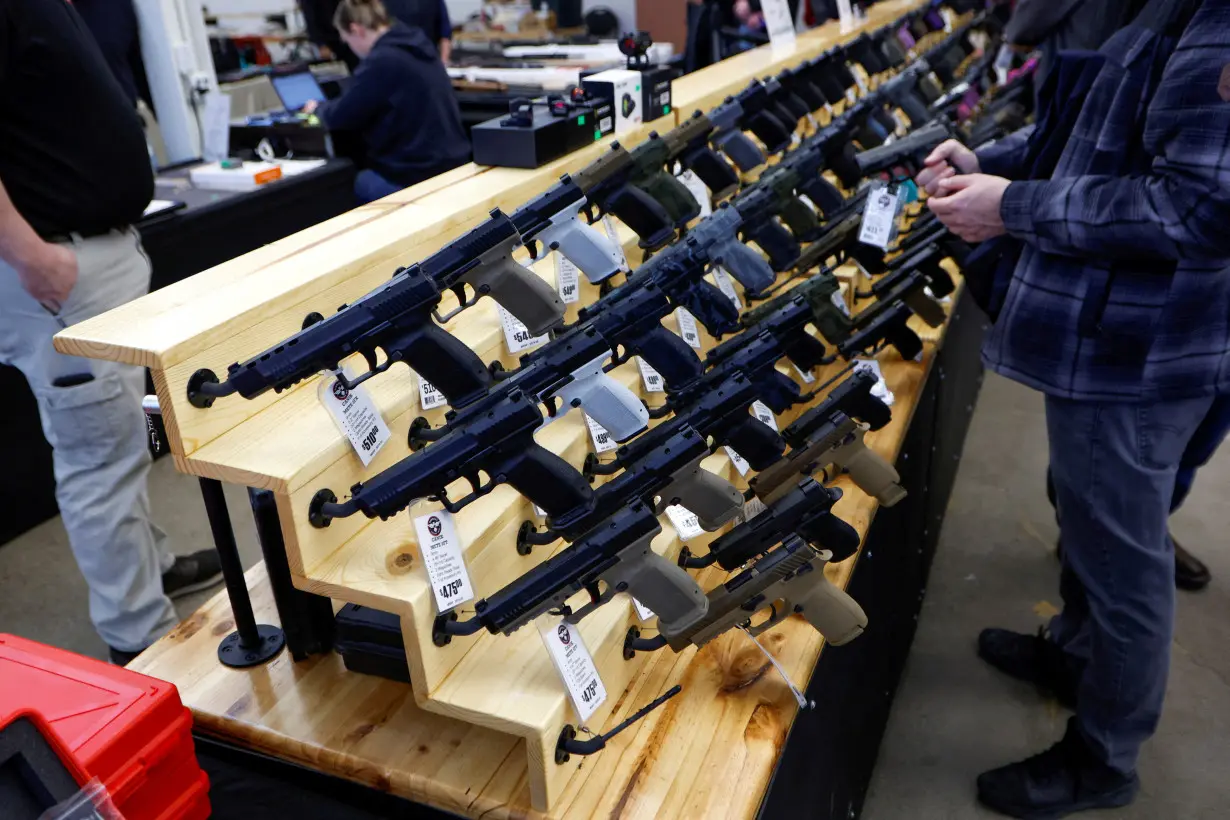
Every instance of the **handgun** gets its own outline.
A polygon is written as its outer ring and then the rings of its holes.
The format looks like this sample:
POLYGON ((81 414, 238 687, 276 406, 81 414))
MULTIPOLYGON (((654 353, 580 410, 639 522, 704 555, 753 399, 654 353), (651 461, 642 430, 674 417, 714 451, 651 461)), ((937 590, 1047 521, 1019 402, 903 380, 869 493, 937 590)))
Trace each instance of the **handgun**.
POLYGON ((744 118, 744 128, 751 131, 764 146, 766 152, 771 155, 778 153, 789 145, 797 120, 792 120, 789 112, 783 110, 774 97, 780 94, 780 85, 774 82, 764 83, 753 79, 748 87, 735 97, 744 109, 753 112, 744 118))
POLYGON ((931 71, 924 61, 912 66, 882 85, 878 90, 895 106, 905 112, 912 128, 919 128, 932 119, 929 103, 920 90, 921 81, 931 71))
POLYGON ((703 252, 711 263, 722 266, 749 292, 755 294, 771 286, 775 281, 776 273, 769 263, 759 254, 738 240, 739 229, 747 222, 747 201, 733 203, 724 202, 712 213, 691 229, 685 241, 703 252))
POLYGON ((706 113, 706 118, 715 126, 710 142, 720 150, 744 173, 766 162, 765 153, 742 132, 746 129, 751 131, 765 146, 784 146, 790 142, 790 131, 785 123, 767 109, 769 105, 768 90, 760 83, 754 80, 747 88, 735 95, 726 98, 723 103, 706 113))
POLYGON ((904 281, 904 276, 899 280, 893 279, 908 271, 917 271, 925 276, 931 293, 939 300, 953 293, 956 285, 951 276, 941 264, 946 255, 940 244, 936 242, 931 242, 908 252, 904 252, 889 263, 889 274, 878 279, 872 285, 872 294, 880 297, 890 292, 896 285, 898 281, 904 281))
MULTIPOLYGON (((709 369, 705 378, 717 383, 733 373, 744 373, 756 387, 760 400, 774 413, 782 413, 803 399, 798 384, 788 376, 776 370, 776 363, 787 356, 788 345, 777 338, 766 328, 756 328, 739 335, 725 344, 711 350, 705 361, 709 369)), ((675 398, 668 389, 668 397, 675 398)))
POLYGON ((601 214, 610 213, 618 218, 638 235, 640 248, 647 250, 657 250, 675 238, 675 223, 662 205, 630 181, 639 170, 632 156, 617 142, 613 142, 610 150, 586 167, 572 175, 572 179, 585 194, 587 201, 585 212, 591 225, 601 214))
POLYGON ((824 93, 815 85, 806 65, 802 64, 792 68, 785 69, 777 75, 780 83, 792 94, 803 102, 807 110, 802 114, 805 116, 826 106, 828 101, 824 93))
POLYGON ((844 217, 825 223, 826 232, 816 241, 807 246, 801 253, 795 265, 795 270, 806 271, 823 264, 839 265, 848 260, 855 260, 868 274, 875 275, 888 271, 883 249, 862 243, 859 238, 862 221, 862 209, 849 209, 844 217))
POLYGON ((793 84, 788 78, 784 82, 782 76, 767 76, 763 79, 770 96, 770 103, 779 118, 787 127, 792 132, 801 120, 809 114, 812 109, 807 105, 805 101, 794 92, 793 84))
POLYGON ((832 513, 833 505, 844 495, 840 489, 826 487, 809 477, 804 477, 759 514, 710 542, 707 553, 698 557, 688 549, 681 551, 678 561, 680 566, 692 569, 708 567, 716 563, 725 570, 735 570, 750 560, 769 551, 788 537, 796 535, 817 548, 830 551, 837 561, 843 560, 857 552, 861 540, 858 532, 846 522, 832 513))
POLYGON ((890 69, 887 61, 870 36, 865 33, 844 44, 844 51, 849 61, 859 63, 870 78, 890 69))
POLYGON ((873 374, 864 370, 857 370, 831 390, 822 401, 804 412, 782 431, 782 437, 793 447, 802 447, 834 414, 839 412, 866 424, 870 430, 880 430, 891 421, 891 408, 871 392, 879 381, 873 374))
POLYGON ((906 167, 911 174, 919 169, 923 160, 937 146, 952 136, 951 129, 944 123, 932 122, 885 146, 865 151, 857 155, 856 160, 863 177, 872 176, 899 167, 906 167))
POLYGON ((213 371, 202 369, 193 374, 188 383, 188 399, 195 407, 209 408, 216 398, 237 393, 250 400, 270 390, 281 391, 324 370, 336 372, 338 381, 349 390, 400 361, 408 365, 438 388, 450 403, 464 403, 485 395, 492 381, 486 367, 474 352, 432 320, 441 299, 438 285, 417 265, 398 270, 389 282, 332 315, 314 323, 275 346, 243 362, 229 365, 226 381, 220 383, 213 371), (343 359, 358 352, 366 359, 369 370, 352 380, 339 370, 343 359), (379 350, 386 355, 383 364, 377 359, 379 350))
POLYGON ((904 360, 913 360, 922 353, 922 341, 915 332, 908 327, 908 321, 913 314, 906 303, 885 300, 877 302, 873 307, 858 314, 853 330, 843 341, 837 343, 839 353, 846 359, 852 359, 879 346, 883 341, 891 344, 904 360))
POLYGON ((833 106, 847 102, 846 91, 855 85, 854 75, 849 75, 849 84, 844 84, 843 77, 850 72, 842 62, 840 72, 836 67, 836 61, 832 52, 812 59, 800 65, 797 70, 804 74, 814 89, 818 90, 828 105, 833 106))
POLYGON ((440 614, 433 625, 433 641, 439 646, 447 645, 454 636, 471 635, 484 628, 493 634, 508 635, 547 612, 560 612, 569 623, 577 623, 621 592, 627 592, 656 613, 660 624, 685 629, 705 616, 709 600, 686 571, 652 550, 651 542, 662 529, 651 506, 637 501, 623 508, 563 550, 493 594, 474 603, 475 617, 460 622, 455 611, 440 614), (575 611, 566 602, 581 590, 587 592, 591 599, 575 611))
MULTIPOLYGON (((814 322, 814 312, 804 297, 790 291, 770 302, 747 311, 740 318, 741 323, 755 332, 765 331, 774 337, 781 346, 787 358, 803 372, 809 372, 815 368, 830 361, 824 343, 808 333, 807 326, 814 322)), ((745 344, 743 333, 714 347, 709 354, 708 359, 712 364, 727 359, 745 344)))
POLYGON ((631 153, 636 170, 629 179, 637 187, 644 191, 663 206, 676 228, 683 229, 700 214, 700 204, 682 183, 666 170, 668 166, 673 166, 683 145, 673 143, 662 137, 655 131, 651 131, 647 140, 634 148, 631 153))
POLYGON ((803 193, 804 178, 796 168, 795 164, 786 159, 767 169, 758 179, 756 184, 770 190, 776 198, 775 210, 798 242, 814 242, 823 232, 817 212, 796 197, 796 192, 803 193))
POLYGON ((800 257, 801 247, 798 240, 777 219, 781 203, 777 193, 768 186, 757 183, 746 188, 730 202, 743 218, 742 231, 745 240, 755 242, 768 257, 771 268, 778 273, 792 268, 800 257))
POLYGON ((882 506, 891 507, 905 497, 906 491, 901 487, 899 474, 882 456, 866 447, 863 438, 869 427, 835 411, 814 434, 793 447, 781 460, 761 471, 749 481, 749 487, 762 502, 770 505, 792 492, 800 477, 832 468, 829 478, 846 471, 860 490, 879 501, 882 506))
POLYGON ((823 176, 824 170, 832 165, 838 165, 854 158, 854 150, 841 117, 834 122, 817 132, 783 157, 776 167, 788 168, 797 175, 796 191, 807 196, 825 219, 831 219, 846 206, 844 194, 823 176))
POLYGON ((621 250, 603 234, 584 225, 580 219, 580 212, 586 201, 584 191, 565 173, 556 185, 546 192, 515 211, 510 217, 535 261, 551 250, 556 250, 574 264, 591 283, 598 283, 619 272, 623 257, 621 250))
MULTIPOLYGON (((904 268, 885 278, 885 287, 876 290, 880 282, 876 282, 872 288, 872 293, 877 299, 877 305, 901 302, 908 306, 913 314, 919 316, 929 327, 941 327, 946 320, 946 314, 942 305, 934 298, 926 293, 930 280, 923 270, 904 268)), ((941 269, 941 275, 947 276, 941 269)))
MULTIPOLYGON (((697 110, 691 117, 664 136, 684 169, 692 171, 708 188, 714 202, 721 201, 736 192, 740 183, 738 172, 708 144, 719 128, 712 120, 697 110)), ((758 151, 749 141, 748 145, 758 151)))
POLYGON ((701 647, 733 628, 742 628, 756 638, 795 613, 802 615, 831 645, 843 645, 858 637, 866 627, 867 619, 861 607, 845 592, 827 581, 822 568, 832 557, 828 551, 817 550, 800 538, 791 535, 775 550, 762 557, 735 577, 708 593, 705 615, 685 628, 659 622, 659 634, 652 638, 639 638, 639 629, 632 627, 625 642, 625 656, 629 657, 637 651, 652 651, 667 645, 678 653, 690 646, 701 647), (761 623, 752 623, 753 615, 767 609, 771 615, 761 623))

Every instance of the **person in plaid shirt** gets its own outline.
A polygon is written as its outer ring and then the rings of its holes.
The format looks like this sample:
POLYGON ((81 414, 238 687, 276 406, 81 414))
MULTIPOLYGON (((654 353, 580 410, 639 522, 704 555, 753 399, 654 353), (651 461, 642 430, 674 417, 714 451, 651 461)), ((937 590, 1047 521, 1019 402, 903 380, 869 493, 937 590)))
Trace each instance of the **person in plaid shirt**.
POLYGON ((1228 417, 1230 389, 1230 0, 1153 0, 1097 53, 1062 54, 1055 66, 1056 101, 1036 130, 1018 133, 976 153, 951 142, 937 148, 917 182, 930 193, 929 208, 967 242, 1015 238, 1021 247, 982 354, 988 368, 1045 393, 1050 453, 1061 528, 1064 609, 1040 636, 985 629, 979 640, 980 654, 1000 669, 1051 690, 1076 711, 1061 742, 1033 758, 984 773, 977 780, 982 802, 1013 817, 1057 817, 1084 809, 1127 805, 1139 790, 1136 762, 1141 745, 1156 730, 1165 691, 1174 621, 1174 557, 1167 538, 1167 519, 1184 453, 1228 417), (1079 105, 1052 170, 1037 175, 1038 146, 1055 137, 1054 111, 1079 105))

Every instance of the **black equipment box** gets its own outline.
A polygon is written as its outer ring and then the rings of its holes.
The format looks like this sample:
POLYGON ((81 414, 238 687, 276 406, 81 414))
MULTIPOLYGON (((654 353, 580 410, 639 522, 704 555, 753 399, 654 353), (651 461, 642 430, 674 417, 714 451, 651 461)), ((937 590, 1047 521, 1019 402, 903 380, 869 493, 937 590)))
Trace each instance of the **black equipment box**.
POLYGON ((560 97, 553 97, 543 100, 514 100, 509 115, 475 125, 470 132, 475 164, 533 169, 592 143, 614 130, 614 122, 609 104, 604 101, 571 102, 560 97))
POLYGON ((342 656, 345 667, 351 671, 409 683, 410 678, 400 619, 397 615, 352 604, 345 604, 336 616, 335 650, 342 656))

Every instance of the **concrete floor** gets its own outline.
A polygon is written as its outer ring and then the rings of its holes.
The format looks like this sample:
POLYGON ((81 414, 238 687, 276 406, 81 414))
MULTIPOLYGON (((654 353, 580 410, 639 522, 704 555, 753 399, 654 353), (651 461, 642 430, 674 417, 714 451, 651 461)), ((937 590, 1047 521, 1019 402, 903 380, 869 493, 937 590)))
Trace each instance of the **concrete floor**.
MULTIPOLYGON (((985 666, 974 654, 975 635, 988 624, 1032 631, 1058 604, 1054 521, 1042 489, 1046 460, 1041 396, 989 374, 971 429, 931 576, 930 587, 911 656, 893 710, 863 815, 870 820, 956 820, 993 816, 975 805, 973 781, 978 772, 1040 751, 1062 734, 1066 712, 985 666)), ((1159 733, 1146 747, 1141 761, 1142 795, 1131 809, 1097 816, 1133 818, 1224 818, 1230 799, 1230 553, 1223 548, 1230 523, 1224 488, 1230 485, 1229 447, 1202 474, 1188 503, 1172 522, 1176 537, 1212 565, 1213 586, 1199 594, 1181 593, 1167 707, 1159 733)), ((0 629, 103 658, 107 650, 89 624, 85 591, 58 520, 50 521, 0 548, 0 629)), ((212 544, 196 480, 176 473, 168 458, 155 464, 151 486, 153 510, 180 553, 212 544)), ((228 487, 228 501, 246 566, 260 557, 245 492, 228 487)), ((187 616, 214 593, 213 589, 178 601, 179 614, 187 616)))

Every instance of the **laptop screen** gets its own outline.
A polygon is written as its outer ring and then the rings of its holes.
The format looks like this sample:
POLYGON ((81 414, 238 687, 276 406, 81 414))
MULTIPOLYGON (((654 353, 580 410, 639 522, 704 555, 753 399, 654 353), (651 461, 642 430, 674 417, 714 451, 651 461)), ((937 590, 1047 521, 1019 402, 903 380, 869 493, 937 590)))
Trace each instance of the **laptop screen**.
POLYGON ((300 111, 309 100, 324 101, 326 98, 315 78, 309 71, 271 77, 271 81, 275 90, 287 111, 294 113, 300 111))

